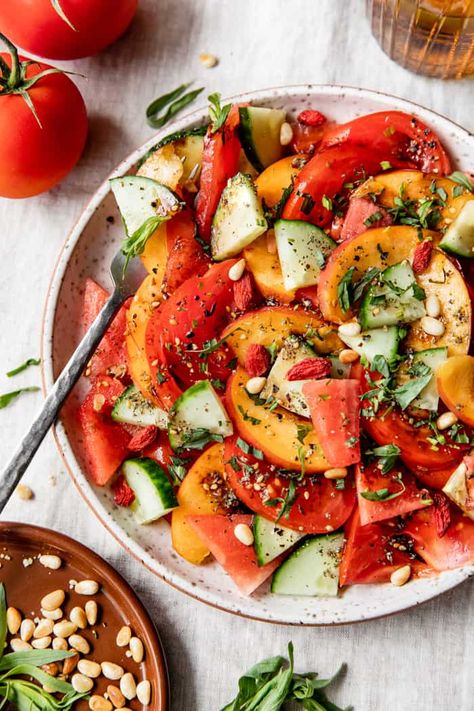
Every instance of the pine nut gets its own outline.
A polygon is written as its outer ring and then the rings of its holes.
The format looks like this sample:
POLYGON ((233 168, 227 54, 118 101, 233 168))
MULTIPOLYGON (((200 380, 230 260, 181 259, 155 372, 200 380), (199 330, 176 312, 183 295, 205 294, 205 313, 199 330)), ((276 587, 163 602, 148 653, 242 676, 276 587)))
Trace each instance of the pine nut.
POLYGON ((142 663, 144 656, 144 647, 142 641, 137 637, 132 637, 130 641, 129 647, 132 654, 132 658, 135 663, 142 663))
POLYGON ((20 614, 18 610, 13 607, 8 607, 6 615, 6 619, 8 630, 12 635, 16 635, 20 628, 22 619, 20 614))
POLYGON ((15 492, 21 500, 29 500, 33 498, 33 493, 32 489, 28 486, 20 483, 20 484, 16 487, 15 492))
POLYGON ((284 122, 281 126, 280 131, 280 144, 283 146, 287 146, 292 142, 293 136, 293 130, 291 126, 288 122, 284 122))
POLYGON ((99 590, 99 585, 96 581, 90 580, 82 580, 75 585, 74 590, 77 594, 82 595, 95 595, 99 590))
POLYGON ((145 706, 147 706, 150 704, 151 696, 151 683, 147 680, 142 680, 137 686, 136 692, 139 702, 145 706))
POLYGON ((390 579, 391 583, 395 586, 402 586, 410 579, 411 575, 411 565, 406 565, 399 568, 392 573, 390 579))
POLYGON ((427 315, 430 317, 436 318, 440 316, 441 312, 441 304, 439 298, 434 294, 430 294, 427 298, 425 302, 425 307, 427 315))
POLYGON ((41 613, 44 618, 56 621, 60 620, 63 616, 63 612, 61 608, 56 608, 58 609, 50 611, 43 609, 41 609, 41 613))
POLYGON ((127 700, 133 700, 136 696, 136 683, 134 678, 131 673, 125 673, 120 680, 120 689, 122 693, 127 700))
POLYGON ((37 639, 51 635, 54 627, 55 626, 53 620, 48 619, 44 619, 39 622, 34 631, 34 638, 37 639))
POLYGON ((65 639, 61 638, 54 638, 52 644, 52 648, 55 650, 65 651, 68 649, 68 645, 65 639))
POLYGON ((243 257, 231 267, 228 272, 228 276, 231 281, 238 281, 242 277, 246 267, 246 261, 243 257))
POLYGON ((275 233, 274 229, 269 229, 266 234, 266 240, 267 252, 274 255, 277 254, 277 247, 275 233))
POLYGON ((65 598, 65 592, 62 590, 57 590, 50 593, 44 597, 41 601, 41 607, 48 611, 52 611, 55 610, 63 605, 65 598))
POLYGON ((40 564, 49 569, 57 570, 62 566, 62 561, 60 557, 56 555, 40 555, 39 560, 40 564))
POLYGON ((445 328, 443 323, 437 319, 433 318, 429 316, 423 316, 420 321, 422 330, 427 334, 432 336, 439 337, 443 335, 445 331, 445 328))
POLYGON ((41 669, 46 673, 50 675, 51 676, 55 677, 58 675, 59 671, 59 667, 57 663, 53 662, 42 665, 41 669))
POLYGON ((248 393, 253 394, 257 394, 261 392, 265 386, 267 379, 264 377, 251 377, 247 382, 245 387, 248 393))
POLYGON ((358 336, 361 332, 361 327, 359 323, 355 321, 345 323, 341 324, 338 329, 338 333, 342 336, 349 336, 347 337, 358 336))
POLYGON ((87 627, 87 619, 85 611, 80 607, 74 607, 71 611, 70 616, 70 620, 77 628, 84 629, 87 627))
POLYGON ((119 647, 125 647, 129 645, 132 635, 131 630, 129 626, 123 626, 119 631, 116 638, 116 645, 119 647))
POLYGON ((343 467, 339 468, 334 468, 324 471, 324 477, 331 480, 343 479, 347 476, 348 472, 347 468, 343 467))
POLYGON ((75 634, 72 634, 69 638, 69 643, 72 648, 81 653, 87 655, 90 651, 90 646, 87 640, 83 636, 75 634))
POLYGON ((24 641, 28 642, 32 637, 34 633, 35 629, 35 625, 33 620, 27 618, 22 621, 20 628, 20 638, 24 641))
POLYGON ((107 686, 107 694, 112 703, 115 708, 121 708, 125 706, 125 698, 124 696, 118 687, 111 685, 107 686))
POLYGON ((80 659, 79 654, 75 654, 69 657, 64 660, 63 667, 63 675, 68 676, 77 666, 80 659))
POLYGON ((53 632, 56 637, 67 638, 74 634, 77 630, 77 626, 72 622, 67 620, 63 620, 56 623, 53 628, 53 632))
POLYGON ((51 645, 52 640, 51 636, 43 636, 43 637, 35 639, 31 642, 33 648, 43 650, 49 648, 51 645))
POLYGON ((86 603, 85 607, 85 611, 88 623, 91 626, 95 625, 97 621, 98 615, 98 607, 96 601, 91 600, 86 603))
POLYGON ((355 351, 351 349, 343 349, 339 354, 338 358, 341 363, 345 364, 349 364, 354 362, 359 359, 359 354, 355 351))
POLYGON ((90 698, 89 703, 89 708, 93 711, 113 711, 112 704, 102 696, 95 695, 90 698))
POLYGON ((249 546, 253 544, 254 540, 254 536, 252 531, 250 527, 246 524, 237 524, 234 528, 234 535, 243 545, 249 546))
POLYGON ((204 67, 209 69, 215 67, 218 63, 218 59, 215 55, 208 53, 202 53, 199 55, 199 59, 201 63, 204 67))
POLYGON ((449 428, 453 426, 458 421, 458 417, 452 412, 448 411, 443 413, 437 418, 436 423, 438 430, 444 430, 449 428))
POLYGON ((77 665, 78 671, 82 674, 90 678, 94 679, 99 677, 101 673, 101 668, 100 664, 90 660, 86 659, 80 659, 77 665))
POLYGON ((110 680, 114 681, 118 680, 122 678, 124 674, 124 669, 120 666, 116 664, 111 662, 106 661, 101 663, 102 673, 104 677, 110 680))
POLYGON ((79 673, 77 673, 72 676, 71 683, 75 691, 79 693, 86 693, 92 689, 94 684, 93 680, 79 673))
POLYGON ((10 641, 10 645, 11 649, 15 652, 31 650, 32 648, 31 644, 19 638, 15 638, 10 641))

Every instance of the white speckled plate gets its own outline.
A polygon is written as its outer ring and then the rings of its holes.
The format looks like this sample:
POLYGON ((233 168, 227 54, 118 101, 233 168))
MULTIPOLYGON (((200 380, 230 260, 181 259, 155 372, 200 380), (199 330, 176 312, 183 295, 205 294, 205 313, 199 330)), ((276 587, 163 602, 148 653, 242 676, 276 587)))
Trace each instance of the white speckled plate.
MULTIPOLYGON (((169 525, 164 521, 152 526, 139 527, 128 511, 116 508, 107 490, 93 487, 85 476, 82 466, 82 448, 74 422, 73 412, 84 387, 80 383, 72 395, 55 432, 57 444, 77 488, 102 523, 133 556, 157 575, 180 590, 206 603, 230 612, 266 621, 302 625, 326 625, 360 621, 397 612, 426 601, 457 585, 474 573, 474 568, 455 570, 431 579, 417 580, 401 588, 389 585, 353 586, 336 599, 284 597, 272 595, 264 588, 248 599, 240 595, 229 578, 217 564, 212 563, 199 567, 188 564, 172 551, 169 525)), ((108 265, 122 237, 122 229, 116 206, 106 181, 94 195, 66 242, 53 275, 45 311, 42 347, 44 386, 48 390, 76 346, 79 336, 79 313, 84 282, 87 275, 109 288, 108 265), (116 217, 113 223, 105 221, 108 216, 116 217)), ((313 107, 339 122, 367 113, 387 109, 397 109, 416 114, 436 131, 449 149, 456 166, 471 171, 474 165, 474 141, 472 135, 442 116, 404 100, 367 90, 346 87, 304 85, 266 90, 238 96, 235 100, 282 108, 293 116, 304 108, 313 107)), ((134 165, 161 137, 172 131, 202 124, 206 111, 198 110, 169 126, 133 153, 119 165, 113 176, 120 176, 132 170, 134 165)))

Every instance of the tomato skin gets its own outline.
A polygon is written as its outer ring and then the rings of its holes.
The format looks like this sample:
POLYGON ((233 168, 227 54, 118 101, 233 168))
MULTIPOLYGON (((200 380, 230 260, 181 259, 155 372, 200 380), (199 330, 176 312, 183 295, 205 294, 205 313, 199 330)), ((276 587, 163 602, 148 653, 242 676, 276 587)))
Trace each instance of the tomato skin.
POLYGON ((474 522, 466 516, 455 506, 451 504, 451 523, 442 537, 438 534, 434 506, 415 513, 408 521, 405 530, 414 540, 417 553, 431 566, 437 571, 449 570, 468 565, 474 564, 474 522))
POLYGON ((164 287, 168 292, 172 293, 185 281, 196 274, 202 274, 209 266, 209 260, 202 248, 196 240, 196 228, 190 208, 185 208, 168 222, 167 231, 168 256, 164 278, 164 287))
POLYGON ((74 31, 55 10, 51 0, 8 0, 0 4, 0 25, 2 32, 12 41, 27 51, 49 59, 75 59, 96 54, 121 36, 131 22, 136 11, 138 0, 61 0, 61 6, 67 17, 74 26, 74 31))
POLYGON ((206 241, 210 239, 212 220, 216 211, 223 190, 228 180, 236 174, 238 170, 240 150, 240 143, 237 133, 239 122, 239 108, 236 104, 231 110, 222 128, 213 134, 210 126, 204 140, 204 144, 200 182, 200 188, 196 202, 196 216, 200 237, 206 241))
POLYGON ((374 151, 385 153, 385 160, 408 160, 425 173, 433 172, 442 175, 448 174, 452 171, 450 161, 437 135, 418 118, 401 111, 384 111, 363 116, 343 124, 333 126, 326 130, 319 149, 323 150, 344 144, 351 144, 352 149, 356 146, 371 146, 374 151))
MULTIPOLYGON (((25 198, 47 191, 67 175, 79 160, 85 144, 88 126, 86 108, 79 90, 67 75, 59 73, 42 77, 28 92, 41 124, 39 125, 33 113, 19 94, 0 95, 0 195, 9 198, 25 198)), ((51 67, 44 64, 34 63, 27 67, 27 79, 51 67)), ((10 54, 1 53, 1 57, 11 66, 10 54)))
MULTIPOLYGON (((310 534, 327 533, 329 525, 335 531, 342 526, 351 514, 355 501, 355 490, 352 478, 348 477, 345 481, 345 489, 337 490, 335 483, 322 476, 308 476, 297 486, 295 502, 291 507, 289 515, 281 520, 283 526, 310 534), (309 492, 308 500, 304 495, 305 490, 309 492)), ((288 488, 289 479, 287 475, 281 474, 278 468, 266 461, 257 459, 250 453, 244 454, 237 445, 237 436, 225 440, 224 456, 226 480, 240 501, 252 511, 274 521, 277 519, 281 506, 269 506, 264 503, 264 492, 266 487, 272 495, 267 498, 280 497, 282 490, 288 488), (241 470, 235 471, 230 460, 234 457, 241 463, 257 465, 252 474, 241 470), (264 483, 255 491, 256 479, 263 473, 264 483)))
POLYGON ((319 226, 326 226, 331 222, 333 215, 332 211, 323 206, 322 201, 324 196, 332 200, 336 195, 344 192, 344 184, 361 178, 362 175, 368 175, 380 172, 380 162, 387 159, 387 152, 377 151, 367 147, 358 147, 343 144, 317 153, 313 158, 309 160, 295 179, 294 188, 287 201, 283 211, 283 219, 308 221, 319 226), (313 208, 303 211, 305 196, 310 196, 313 202, 313 208))

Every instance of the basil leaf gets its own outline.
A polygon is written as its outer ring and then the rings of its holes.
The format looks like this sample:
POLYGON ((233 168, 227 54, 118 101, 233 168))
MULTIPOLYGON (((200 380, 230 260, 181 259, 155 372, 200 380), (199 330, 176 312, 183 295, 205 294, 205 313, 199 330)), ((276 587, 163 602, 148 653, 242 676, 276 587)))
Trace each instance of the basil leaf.
POLYGON ((389 492, 388 488, 383 488, 373 491, 368 491, 370 490, 360 492, 360 495, 365 499, 369 501, 376 502, 385 502, 399 497, 405 492, 406 488, 402 481, 400 477, 395 480, 403 487, 400 490, 393 493, 389 492))
POLYGON ((352 278, 355 271, 355 267, 350 267, 340 281, 338 285, 338 301, 341 308, 345 313, 349 310, 353 302, 353 291, 352 278))
POLYGON ((143 253, 148 240, 159 226, 167 219, 166 217, 152 216, 147 219, 133 234, 125 239, 122 244, 122 251, 126 258, 124 269, 125 271, 130 260, 131 259, 143 253))
POLYGON ((213 433, 204 428, 198 428, 198 429, 191 431, 183 436, 182 441, 179 447, 179 451, 186 449, 202 449, 211 442, 223 442, 223 436, 218 434, 213 433))
POLYGON ((150 103, 146 110, 147 123, 153 128, 161 128, 173 118, 178 113, 197 98, 204 89, 203 87, 184 94, 185 90, 190 86, 189 82, 168 93, 159 97, 150 103), (164 114, 160 115, 167 106, 168 108, 164 114))
POLYGON ((40 390, 40 388, 36 386, 30 386, 6 393, 0 395, 0 409, 7 407, 10 403, 23 393, 30 392, 36 392, 40 390))
POLYGON ((208 96, 209 106, 209 114, 211 121, 211 132, 216 133, 224 124, 233 105, 229 104, 222 106, 220 102, 221 98, 221 94, 217 92, 208 96))
POLYGON ((40 359, 30 358, 25 361, 25 362, 13 369, 7 372, 6 376, 10 378, 22 372, 31 366, 36 366, 40 365, 41 361, 40 359))
POLYGON ((396 388, 393 392, 393 397, 402 410, 405 410, 414 399, 418 396, 431 380, 432 376, 431 368, 429 373, 417 378, 410 380, 396 388))
POLYGON ((474 193, 474 185, 470 179, 466 175, 460 171, 456 171, 447 177, 452 181, 465 188, 468 192, 474 193))

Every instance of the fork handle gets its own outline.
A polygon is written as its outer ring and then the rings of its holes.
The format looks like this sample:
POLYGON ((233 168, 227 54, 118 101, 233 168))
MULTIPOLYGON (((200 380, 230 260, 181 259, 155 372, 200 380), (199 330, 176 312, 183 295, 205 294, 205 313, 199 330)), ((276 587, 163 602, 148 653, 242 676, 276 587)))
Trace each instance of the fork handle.
POLYGON ((105 331, 124 299, 116 289, 107 301, 54 384, 46 398, 41 409, 20 444, 3 473, 0 480, 0 513, 1 513, 30 463, 70 392, 79 378, 90 358, 96 349, 105 331))

